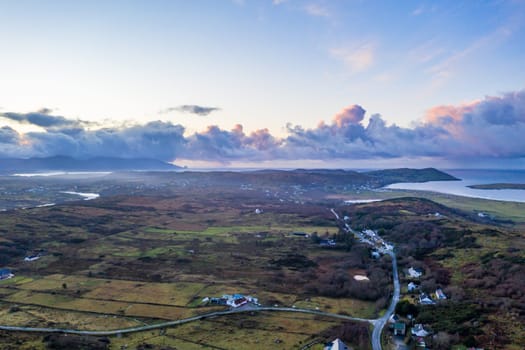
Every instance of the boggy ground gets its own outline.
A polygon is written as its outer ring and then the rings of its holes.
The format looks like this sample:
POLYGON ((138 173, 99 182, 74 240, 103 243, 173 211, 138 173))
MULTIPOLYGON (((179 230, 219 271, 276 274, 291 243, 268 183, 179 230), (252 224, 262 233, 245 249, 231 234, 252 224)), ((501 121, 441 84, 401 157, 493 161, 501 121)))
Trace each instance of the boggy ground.
MULTIPOLYGON (((418 198, 404 198, 359 205, 341 205, 341 200, 331 200, 296 189, 253 190, 240 186, 224 188, 203 185, 195 187, 138 188, 133 195, 106 195, 94 201, 81 201, 64 205, 0 213, 0 267, 12 268, 17 277, 0 283, 0 323, 25 326, 68 327, 79 329, 114 329, 188 317, 222 308, 201 303, 202 298, 237 292, 255 295, 265 305, 295 306, 371 318, 387 304, 391 288, 391 267, 387 257, 371 260, 369 248, 341 234, 329 209, 334 206, 340 215, 348 215, 354 229, 374 228, 387 240, 395 243, 401 272, 412 266, 425 268, 420 284, 428 293, 441 286, 450 299, 435 306, 410 308, 418 320, 439 334, 435 348, 474 345, 487 348, 523 349, 524 299, 524 239, 521 226, 480 219, 475 215, 418 198), (338 249, 321 248, 317 242, 326 238, 338 239, 338 249), (24 255, 43 251, 42 259, 29 263, 23 261, 24 255), (358 274, 367 275, 371 282, 358 282, 352 277, 358 274), (305 238, 293 232, 307 233, 314 237, 305 238)), ((119 348, 199 348, 212 347, 225 349, 258 348, 299 348, 311 342, 319 349, 323 341, 340 337, 358 349, 369 349, 367 325, 276 313, 255 313, 200 321, 160 332, 144 332, 119 338, 101 339, 79 339, 10 333, 1 333, 0 348, 55 348, 68 341, 89 341, 97 346, 119 348)), ((403 305, 416 304, 417 295, 405 292, 408 280, 402 273, 403 305)))
MULTIPOLYGON (((318 203, 282 201, 263 192, 197 190, 166 194, 157 192, 132 196, 116 196, 50 207, 11 211, 0 213, 1 226, 0 266, 12 268, 16 278, 0 282, 0 323, 21 326, 35 326, 83 329, 113 329, 184 318, 225 308, 220 306, 202 304, 202 298, 231 293, 244 293, 256 296, 263 305, 295 306, 373 319, 388 300, 391 279, 389 259, 371 260, 368 248, 340 235, 328 202, 318 203), (336 248, 321 248, 318 239, 335 238, 339 242, 336 248), (34 262, 23 262, 24 255, 38 253, 43 256, 34 262), (370 281, 355 281, 354 274, 368 274, 370 281), (315 234, 315 239, 293 233, 315 234)), ((287 336, 274 343, 276 348, 292 348, 307 341, 322 342, 340 333, 349 339, 354 326, 341 327, 340 321, 305 322, 316 317, 305 316, 294 321, 278 314, 263 315, 253 317, 271 320, 287 336), (303 323, 301 332, 291 331, 303 323)), ((222 343, 221 348, 240 348, 227 345, 240 330, 221 331, 221 323, 213 323, 214 333, 234 334, 221 340, 202 337, 194 346, 222 343)), ((357 325, 360 341, 347 339, 359 348, 368 349, 368 326, 357 325)), ((23 335, 22 339, 32 339, 23 343, 50 346, 59 340, 50 337, 23 335)), ((261 342, 271 329, 265 326, 249 328, 261 342)), ((172 328, 164 337, 173 337, 194 325, 172 328)), ((115 338, 107 342, 96 340, 97 346, 123 344, 115 338)), ((139 333, 135 346, 146 343, 139 333)), ((226 325, 233 316, 220 321, 226 325)))

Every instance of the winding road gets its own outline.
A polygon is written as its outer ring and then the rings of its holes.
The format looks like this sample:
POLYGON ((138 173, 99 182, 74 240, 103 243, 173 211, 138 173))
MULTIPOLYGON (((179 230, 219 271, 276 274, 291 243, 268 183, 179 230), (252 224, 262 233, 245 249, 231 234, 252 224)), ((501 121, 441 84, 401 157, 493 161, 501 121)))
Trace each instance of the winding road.
MULTIPOLYGON (((382 350, 381 339, 382 331, 388 320, 394 312, 400 297, 400 286, 396 255, 392 249, 387 249, 381 248, 382 252, 391 256, 392 260, 393 281, 394 289, 391 302, 388 308, 383 316, 374 320, 368 320, 374 325, 371 342, 373 350, 382 350)), ((342 221, 334 209, 330 209, 335 218, 342 223, 346 232, 354 234, 354 236, 361 236, 358 232, 354 231, 343 219, 342 221)))
POLYGON ((381 334, 384 327, 386 323, 390 317, 394 312, 400 296, 400 286, 397 265, 397 261, 395 253, 391 250, 388 254, 392 257, 393 274, 393 278, 394 290, 392 300, 389 307, 385 313, 382 317, 378 319, 373 321, 374 327, 371 341, 373 350, 382 350, 381 341, 381 334))
MULTIPOLYGON (((381 350, 381 335, 383 328, 394 311, 400 295, 400 286, 398 273, 396 256, 393 250, 383 250, 384 253, 390 255, 392 259, 393 277, 394 290, 392 300, 388 308, 383 316, 377 319, 366 319, 308 309, 281 307, 267 307, 250 305, 231 310, 213 312, 199 315, 183 319, 170 321, 149 325, 121 329, 102 331, 78 330, 73 329, 53 328, 24 327, 0 325, 0 330, 9 331, 45 333, 59 333, 98 336, 111 336, 128 333, 132 333, 165 328, 209 318, 256 311, 290 312, 310 314, 359 322, 367 322, 373 325, 372 339, 371 340, 373 350, 381 350)), ((351 229, 347 223, 340 219, 339 215, 332 208, 331 210, 337 220, 342 222, 345 228, 346 232, 359 236, 360 234, 351 229)))
POLYGON ((0 326, 0 330, 11 331, 46 333, 59 333, 83 335, 104 336, 109 336, 128 333, 132 333, 158 329, 179 325, 204 319, 229 315, 234 314, 258 311, 291 312, 311 314, 328 317, 361 322, 368 322, 373 324, 375 320, 366 319, 308 309, 281 307, 267 307, 252 306, 224 311, 219 311, 198 315, 188 318, 149 325, 144 326, 120 329, 104 331, 76 330, 72 329, 54 328, 23 327, 11 326, 0 326))

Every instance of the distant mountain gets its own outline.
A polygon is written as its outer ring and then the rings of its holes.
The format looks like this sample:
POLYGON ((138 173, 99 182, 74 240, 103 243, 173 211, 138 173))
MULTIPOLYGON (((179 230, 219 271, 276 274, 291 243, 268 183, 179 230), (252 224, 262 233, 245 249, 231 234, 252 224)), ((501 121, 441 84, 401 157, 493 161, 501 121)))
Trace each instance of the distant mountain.
POLYGON ((0 159, 0 173, 4 174, 21 173, 28 173, 52 171, 128 171, 135 170, 162 171, 177 170, 182 168, 172 164, 157 160, 144 158, 131 159, 108 157, 98 157, 86 159, 80 159, 64 156, 53 156, 55 157, 22 159, 8 158, 0 159))

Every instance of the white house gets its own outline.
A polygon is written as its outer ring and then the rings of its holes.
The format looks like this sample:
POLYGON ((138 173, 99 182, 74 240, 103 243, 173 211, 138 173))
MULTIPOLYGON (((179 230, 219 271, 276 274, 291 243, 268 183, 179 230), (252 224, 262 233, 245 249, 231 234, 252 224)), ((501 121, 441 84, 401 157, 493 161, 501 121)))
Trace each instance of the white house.
POLYGON ((413 282, 409 282, 407 288, 408 292, 412 292, 418 289, 419 287, 418 285, 413 282))
POLYGON ((24 258, 25 263, 26 262, 30 262, 35 261, 41 258, 39 257, 41 256, 35 255, 33 256, 28 256, 24 258))
POLYGON ((345 344, 338 338, 336 339, 325 346, 324 350, 350 350, 350 348, 345 344))
POLYGON ((442 290, 443 289, 437 288, 439 289, 436 289, 435 293, 436 299, 441 300, 446 300, 447 298, 447 297, 442 290))
POLYGON ((425 337, 429 335, 431 333, 427 331, 426 331, 423 326, 422 324, 416 324, 412 327, 411 332, 411 334, 414 336, 421 337, 425 337))
POLYGON ((410 267, 408 270, 409 277, 414 278, 418 278, 422 276, 423 274, 423 270, 418 268, 410 267))
POLYGON ((245 296, 241 294, 235 294, 231 295, 223 295, 221 299, 226 300, 226 305, 233 307, 231 308, 236 308, 244 305, 248 303, 249 302, 256 305, 259 305, 258 300, 257 298, 250 296, 245 296))
POLYGON ((419 300, 420 304, 425 305, 431 305, 435 304, 435 301, 430 298, 426 293, 421 293, 419 297, 419 300))

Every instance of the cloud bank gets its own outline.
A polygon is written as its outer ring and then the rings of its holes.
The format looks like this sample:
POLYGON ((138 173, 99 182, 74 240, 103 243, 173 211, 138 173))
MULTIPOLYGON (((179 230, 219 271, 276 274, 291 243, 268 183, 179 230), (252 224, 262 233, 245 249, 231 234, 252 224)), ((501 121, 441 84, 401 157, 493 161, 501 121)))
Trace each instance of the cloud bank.
POLYGON ((358 105, 351 105, 343 109, 327 123, 322 121, 314 128, 308 128, 298 125, 287 125, 287 136, 279 138, 273 135, 266 128, 246 133, 240 124, 229 131, 211 125, 204 131, 185 136, 185 126, 169 122, 155 121, 140 125, 96 129, 87 127, 87 122, 52 115, 48 109, 26 114, 11 112, 0 113, 0 117, 21 123, 39 126, 44 131, 23 134, 8 126, 0 127, 0 157, 22 157, 64 155, 76 157, 110 156, 131 158, 135 157, 152 158, 168 161, 184 159, 225 163, 282 160, 344 160, 422 158, 473 160, 483 158, 510 158, 521 159, 525 157, 525 89, 457 106, 438 106, 431 108, 415 128, 405 128, 387 124, 380 114, 372 114, 365 123, 366 110, 358 105))

